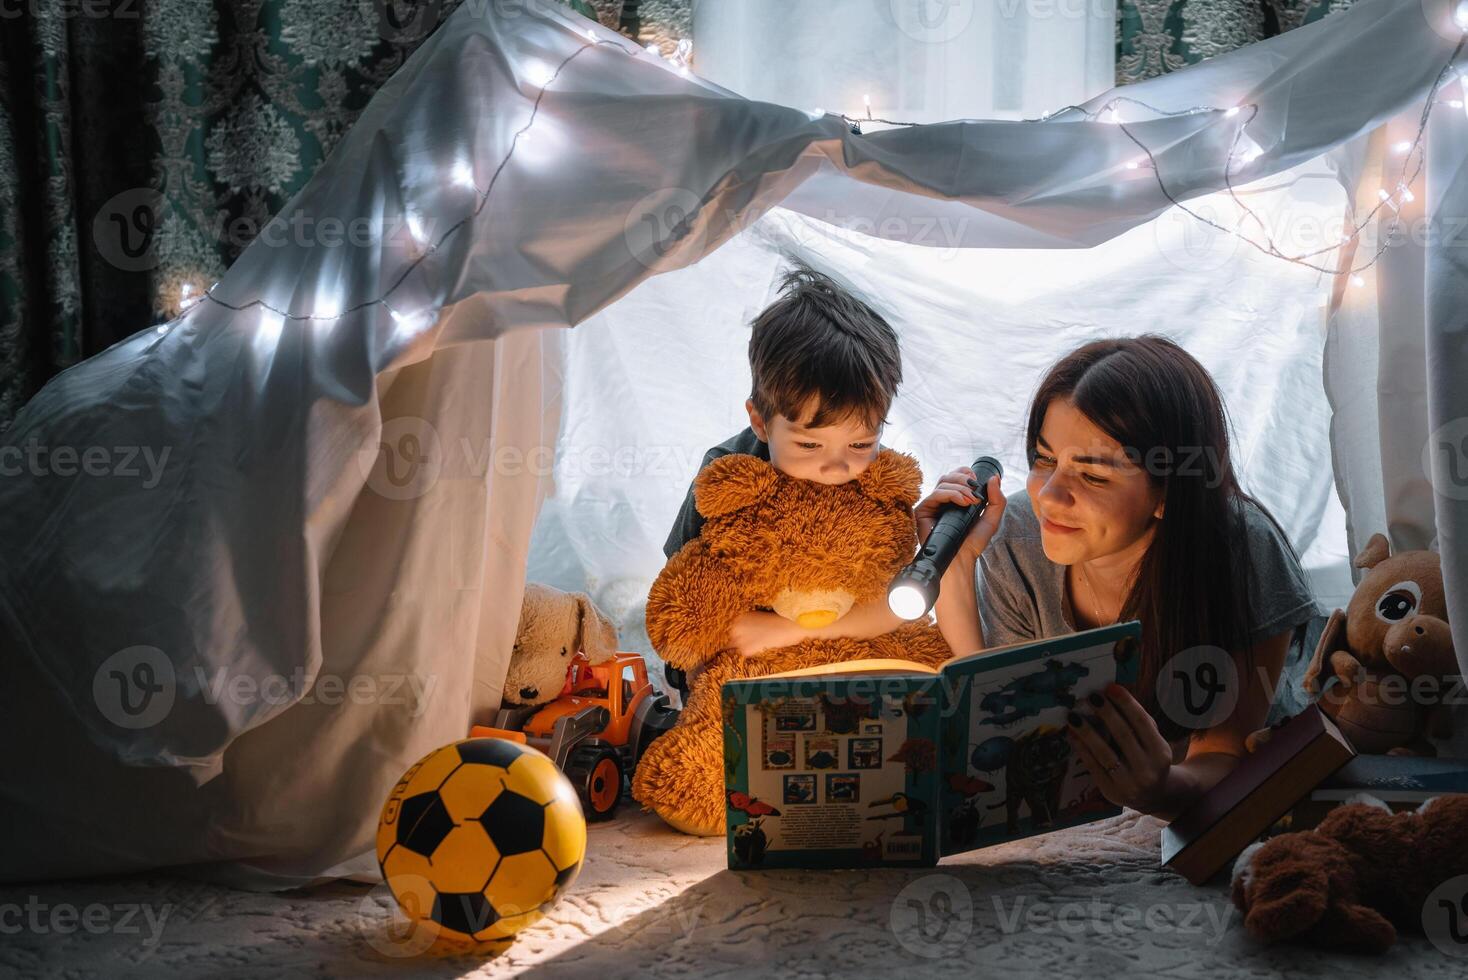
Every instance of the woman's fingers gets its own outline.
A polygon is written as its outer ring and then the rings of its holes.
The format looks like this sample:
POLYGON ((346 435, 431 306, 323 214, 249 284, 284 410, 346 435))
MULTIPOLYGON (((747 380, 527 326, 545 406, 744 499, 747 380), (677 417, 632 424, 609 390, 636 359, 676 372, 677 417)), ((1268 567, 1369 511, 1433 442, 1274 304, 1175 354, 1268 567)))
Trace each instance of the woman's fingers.
POLYGON ((1109 701, 1098 693, 1092 693, 1087 700, 1094 711, 1094 715, 1105 728, 1109 736, 1120 751, 1122 757, 1130 767, 1144 770, 1150 762, 1130 724, 1109 701))
POLYGON ((1114 777, 1120 770, 1120 764, 1114 753, 1090 729, 1088 724, 1072 711, 1067 730, 1070 737, 1070 742, 1077 752, 1093 780, 1106 798, 1118 805, 1124 805, 1124 793, 1114 777))
POLYGON ((1160 732, 1156 722, 1125 687, 1118 684, 1111 684, 1106 687, 1103 700, 1118 717, 1126 723, 1144 757, 1154 764, 1171 765, 1172 749, 1160 732))
POLYGON ((1116 753, 1086 720, 1083 716, 1076 712, 1070 712, 1068 719, 1068 730, 1074 742, 1081 747, 1100 764, 1099 768, 1109 773, 1120 766, 1121 760, 1116 753))

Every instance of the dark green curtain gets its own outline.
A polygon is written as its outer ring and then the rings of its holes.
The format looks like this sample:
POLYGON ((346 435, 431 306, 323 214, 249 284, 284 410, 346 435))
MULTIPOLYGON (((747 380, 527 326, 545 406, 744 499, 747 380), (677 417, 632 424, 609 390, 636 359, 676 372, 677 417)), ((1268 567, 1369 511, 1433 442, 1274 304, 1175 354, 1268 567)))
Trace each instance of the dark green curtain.
MULTIPOLYGON (((175 313, 187 296, 205 291, 312 174, 382 84, 462 0, 446 0, 25 0, 0 7, 0 427, 55 372, 175 313)), ((1346 5, 1344 0, 1118 0, 1118 81, 1125 83, 1156 75, 1317 18, 1346 5)), ((691 0, 564 0, 633 37, 667 45, 688 33, 691 0)))
POLYGON ((1117 0, 1117 83, 1123 85, 1163 74, 1266 37, 1273 36, 1350 6, 1354 0, 1117 0))

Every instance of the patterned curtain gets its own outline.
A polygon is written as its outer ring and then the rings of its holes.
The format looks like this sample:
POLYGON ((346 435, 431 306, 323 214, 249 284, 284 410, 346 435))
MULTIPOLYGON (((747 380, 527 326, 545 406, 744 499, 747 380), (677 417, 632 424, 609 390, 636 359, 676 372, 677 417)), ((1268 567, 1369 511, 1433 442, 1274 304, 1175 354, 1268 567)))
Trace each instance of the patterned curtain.
POLYGON ((1117 85, 1123 85, 1160 75, 1258 40, 1278 34, 1350 6, 1354 0, 1117 0, 1117 85))
MULTIPOLYGON (((380 86, 463 0, 113 0, 106 4, 30 0, 0 6, 0 430, 50 375, 146 326, 166 319, 210 286, 313 173, 380 86)), ((1350 0, 1118 0, 1118 82, 1154 76, 1326 15, 1350 0)), ((691 32, 691 0, 562 0, 635 39, 667 48, 691 32)), ((556 0, 469 0, 506 12, 556 0)))

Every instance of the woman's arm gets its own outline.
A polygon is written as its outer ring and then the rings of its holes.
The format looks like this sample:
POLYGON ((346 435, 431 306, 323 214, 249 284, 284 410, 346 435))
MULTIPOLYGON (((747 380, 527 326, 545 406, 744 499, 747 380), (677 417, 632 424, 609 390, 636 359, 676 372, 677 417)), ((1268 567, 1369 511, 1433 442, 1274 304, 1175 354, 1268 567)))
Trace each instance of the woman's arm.
POLYGON ((984 649, 984 645, 976 596, 976 563, 959 554, 942 577, 939 595, 934 607, 938 627, 955 657, 962 657, 984 649))
MULTIPOLYGON (((1226 720, 1193 736, 1183 762, 1173 763, 1171 749, 1151 717, 1125 688, 1111 684, 1104 697, 1095 696, 1084 712, 1079 704, 1066 731, 1104 794, 1110 801, 1169 821, 1236 767, 1245 752, 1244 737, 1264 725, 1292 633, 1287 630, 1255 646, 1254 670, 1240 672, 1241 693, 1237 705, 1226 720), (1092 715, 1099 726, 1085 715, 1092 715)), ((1244 664, 1244 657, 1234 654, 1235 663, 1244 664)))

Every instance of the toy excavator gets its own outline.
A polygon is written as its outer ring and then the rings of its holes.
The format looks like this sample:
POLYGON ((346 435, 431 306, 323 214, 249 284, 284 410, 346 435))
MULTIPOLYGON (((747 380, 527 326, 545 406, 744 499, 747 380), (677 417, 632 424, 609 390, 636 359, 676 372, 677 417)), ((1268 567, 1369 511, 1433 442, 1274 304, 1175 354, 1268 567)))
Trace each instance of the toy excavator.
POLYGON ((679 716, 666 695, 652 688, 643 657, 636 653, 618 652, 609 660, 593 666, 581 652, 572 659, 566 683, 557 699, 547 704, 500 708, 493 726, 472 726, 470 737, 498 737, 527 744, 547 754, 577 788, 588 821, 607 820, 616 812, 626 780, 652 741, 671 728, 679 716))

